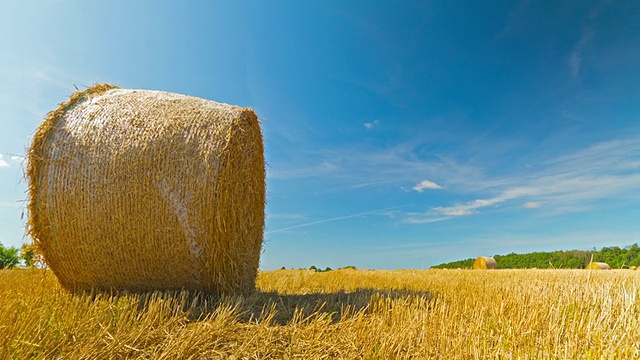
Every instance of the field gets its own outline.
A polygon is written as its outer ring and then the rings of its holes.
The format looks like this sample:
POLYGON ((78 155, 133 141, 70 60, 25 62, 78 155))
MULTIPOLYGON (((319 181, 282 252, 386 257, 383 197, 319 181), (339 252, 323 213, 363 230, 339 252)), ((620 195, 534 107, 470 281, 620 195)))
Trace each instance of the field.
POLYGON ((299 270, 280 270, 260 273, 255 294, 247 297, 227 297, 216 299, 186 292, 112 296, 104 294, 72 295, 61 289, 51 272, 36 270, 0 270, 0 359, 122 359, 245 359, 282 358, 331 359, 638 359, 640 353, 640 272, 627 270, 599 271, 573 270, 511 270, 483 271, 461 270, 409 270, 387 271, 343 270, 319 273, 299 270))

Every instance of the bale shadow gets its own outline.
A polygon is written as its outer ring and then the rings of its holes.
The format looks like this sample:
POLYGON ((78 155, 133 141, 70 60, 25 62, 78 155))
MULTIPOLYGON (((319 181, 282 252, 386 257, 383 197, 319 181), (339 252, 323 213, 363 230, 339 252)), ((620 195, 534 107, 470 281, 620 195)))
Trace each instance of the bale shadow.
POLYGON ((277 325, 285 325, 291 322, 303 322, 322 318, 334 323, 346 317, 362 312, 373 312, 375 304, 382 302, 388 307, 393 307, 396 302, 419 301, 431 303, 436 297, 430 292, 402 289, 385 290, 366 288, 359 288, 353 291, 321 292, 298 294, 281 294, 276 291, 268 292, 258 291, 245 295, 226 295, 218 296, 195 291, 178 290, 170 291, 136 292, 116 291, 95 291, 73 294, 77 296, 88 297, 93 301, 106 301, 116 304, 123 302, 141 312, 161 311, 167 316, 183 316, 190 322, 203 321, 220 315, 225 312, 232 315, 237 321, 245 323, 267 323, 277 325))
POLYGON ((373 311, 372 306, 376 301, 382 301, 391 306, 398 300, 421 299, 430 303, 434 296, 429 291, 418 291, 402 289, 392 290, 384 290, 365 288, 360 288, 353 291, 344 291, 327 293, 281 294, 277 292, 257 292, 241 301, 243 311, 240 315, 240 320, 244 322, 261 322, 270 316, 269 321, 279 325, 284 325, 293 321, 299 321, 310 320, 322 317, 334 323, 339 321, 348 316, 361 312, 373 311))

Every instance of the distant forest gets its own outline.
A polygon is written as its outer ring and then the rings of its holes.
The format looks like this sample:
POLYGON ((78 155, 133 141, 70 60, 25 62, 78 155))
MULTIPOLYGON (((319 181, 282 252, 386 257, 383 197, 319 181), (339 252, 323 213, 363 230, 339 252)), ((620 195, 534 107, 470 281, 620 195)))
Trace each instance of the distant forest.
MULTIPOLYGON (((621 248, 616 246, 612 247, 604 247, 600 250, 591 250, 587 251, 581 250, 557 251, 549 252, 536 252, 524 254, 511 253, 506 255, 497 255, 493 256, 497 263, 499 269, 517 269, 528 268, 549 269, 553 268, 572 269, 584 269, 589 263, 592 257, 594 262, 604 262, 610 265, 612 269, 626 268, 630 266, 640 266, 640 248, 636 242, 635 244, 621 248)), ((433 266, 431 268, 447 269, 468 268, 473 268, 474 258, 456 261, 433 266)))

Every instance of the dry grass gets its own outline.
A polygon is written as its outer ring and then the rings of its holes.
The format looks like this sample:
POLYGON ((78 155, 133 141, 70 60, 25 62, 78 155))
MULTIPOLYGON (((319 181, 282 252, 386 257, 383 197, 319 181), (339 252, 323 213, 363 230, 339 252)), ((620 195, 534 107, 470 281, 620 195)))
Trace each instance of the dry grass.
POLYGON ((76 291, 93 288, 132 290, 167 290, 184 288, 212 293, 250 293, 254 288, 264 232, 265 172, 262 136, 258 119, 253 110, 182 95, 156 91, 119 89, 107 84, 99 84, 71 95, 69 100, 50 113, 36 133, 28 154, 29 202, 29 232, 48 264, 66 288, 76 291))
POLYGON ((640 326, 640 273, 628 271, 597 272, 573 270, 504 270, 481 272, 464 270, 382 271, 345 270, 321 273, 287 270, 260 273, 257 282, 258 291, 251 296, 215 298, 183 292, 112 296, 104 295, 73 295, 63 290, 51 272, 12 270, 0 272, 0 359, 81 359, 88 358, 111 359, 209 359, 213 358, 396 359, 631 359, 640 357, 640 338, 636 331, 640 326))

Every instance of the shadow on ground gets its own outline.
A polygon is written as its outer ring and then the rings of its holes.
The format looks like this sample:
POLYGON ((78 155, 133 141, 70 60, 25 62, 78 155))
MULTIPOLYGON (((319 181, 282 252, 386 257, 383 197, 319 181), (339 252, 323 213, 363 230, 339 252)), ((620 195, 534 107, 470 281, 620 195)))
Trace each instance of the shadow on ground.
POLYGON ((136 307, 140 312, 157 311, 160 306, 168 316, 186 316, 189 321, 199 321, 220 315, 225 312, 232 315, 239 321, 247 323, 266 323, 284 325, 291 322, 304 322, 322 317, 333 322, 339 321, 345 317, 361 312, 375 311, 374 307, 383 304, 387 307, 392 307, 399 301, 404 303, 413 301, 430 302, 433 297, 429 292, 403 289, 387 290, 362 288, 352 291, 345 291, 325 293, 285 294, 257 291, 251 294, 242 296, 214 296, 192 291, 160 291, 141 293, 130 293, 94 292, 74 295, 92 297, 94 301, 106 301, 116 303, 124 302, 136 307))
POLYGON ((429 301, 433 298, 429 292, 408 290, 382 290, 366 288, 348 292, 293 294, 280 294, 276 292, 258 292, 245 298, 241 302, 243 312, 241 316, 242 321, 252 322, 259 321, 267 315, 271 309, 275 309, 272 322, 283 325, 293 320, 299 321, 311 317, 325 317, 334 322, 340 321, 345 316, 363 311, 371 310, 372 305, 377 301, 387 301, 391 307, 397 301, 409 301, 418 298, 424 301, 429 301))

